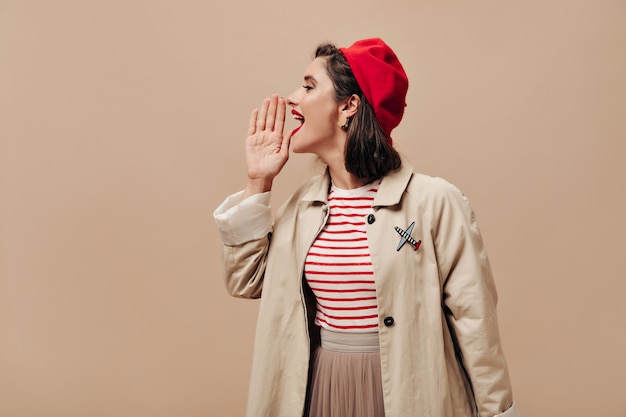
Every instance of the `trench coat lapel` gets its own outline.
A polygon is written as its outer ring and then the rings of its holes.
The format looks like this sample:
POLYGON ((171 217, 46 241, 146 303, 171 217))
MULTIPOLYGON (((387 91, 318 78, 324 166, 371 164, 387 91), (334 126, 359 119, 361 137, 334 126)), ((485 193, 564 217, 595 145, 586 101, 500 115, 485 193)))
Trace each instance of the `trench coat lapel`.
POLYGON ((328 193, 330 185, 330 176, 327 168, 325 173, 319 176, 317 181, 312 182, 311 186, 303 195, 301 199, 298 203, 301 207, 298 211, 298 219, 297 223, 300 230, 297 234, 299 237, 298 241, 293 243, 297 245, 296 256, 297 265, 304 265, 304 260, 314 240, 324 224, 327 213, 328 205, 328 193))

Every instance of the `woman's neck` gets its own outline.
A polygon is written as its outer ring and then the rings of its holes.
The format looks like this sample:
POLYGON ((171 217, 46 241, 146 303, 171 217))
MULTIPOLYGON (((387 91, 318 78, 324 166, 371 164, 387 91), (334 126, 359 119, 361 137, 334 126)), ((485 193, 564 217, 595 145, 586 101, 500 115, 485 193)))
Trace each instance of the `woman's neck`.
POLYGON ((346 169, 345 162, 345 156, 343 150, 343 146, 337 146, 321 154, 318 153, 318 157, 328 166, 330 176, 334 185, 342 189, 353 189, 358 188, 372 181, 370 179, 360 179, 355 176, 346 169))
POLYGON ((332 165, 328 165, 329 169, 329 173, 332 180, 333 184, 339 188, 344 189, 355 189, 361 187, 370 182, 369 179, 359 179, 348 171, 343 164, 339 167, 333 167, 332 165))

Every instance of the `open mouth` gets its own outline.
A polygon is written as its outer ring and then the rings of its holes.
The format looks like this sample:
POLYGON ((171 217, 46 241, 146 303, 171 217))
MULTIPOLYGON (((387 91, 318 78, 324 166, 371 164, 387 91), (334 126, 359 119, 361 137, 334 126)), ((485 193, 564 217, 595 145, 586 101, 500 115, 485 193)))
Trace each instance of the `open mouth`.
POLYGON ((295 128, 292 132, 292 136, 296 134, 300 129, 303 125, 305 120, 302 114, 301 114, 294 109, 292 109, 291 113, 292 113, 294 120, 298 121, 300 124, 299 126, 295 128))

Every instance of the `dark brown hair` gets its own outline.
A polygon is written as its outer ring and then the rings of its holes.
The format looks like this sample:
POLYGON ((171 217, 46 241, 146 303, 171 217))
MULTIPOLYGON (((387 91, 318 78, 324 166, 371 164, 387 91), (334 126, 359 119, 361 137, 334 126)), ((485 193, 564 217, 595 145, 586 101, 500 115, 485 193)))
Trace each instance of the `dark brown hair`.
POLYGON ((315 51, 315 58, 321 57, 325 59, 327 72, 335 87, 335 98, 337 102, 347 99, 354 93, 360 97, 360 105, 355 115, 351 118, 347 131, 347 139, 344 156, 346 169, 357 178, 375 180, 400 167, 401 163, 400 156, 389 142, 379 125, 372 108, 365 97, 348 63, 337 47, 332 44, 320 44, 315 51))

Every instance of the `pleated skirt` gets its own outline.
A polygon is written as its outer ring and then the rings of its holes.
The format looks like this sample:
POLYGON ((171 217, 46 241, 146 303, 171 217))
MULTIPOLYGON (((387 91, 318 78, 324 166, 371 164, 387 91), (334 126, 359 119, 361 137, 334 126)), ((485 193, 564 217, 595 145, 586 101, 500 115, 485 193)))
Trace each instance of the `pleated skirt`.
POLYGON ((384 417, 384 410, 382 388, 378 333, 355 333, 335 332, 321 328, 321 346, 314 351, 313 358, 310 390, 310 403, 308 417, 384 417))

